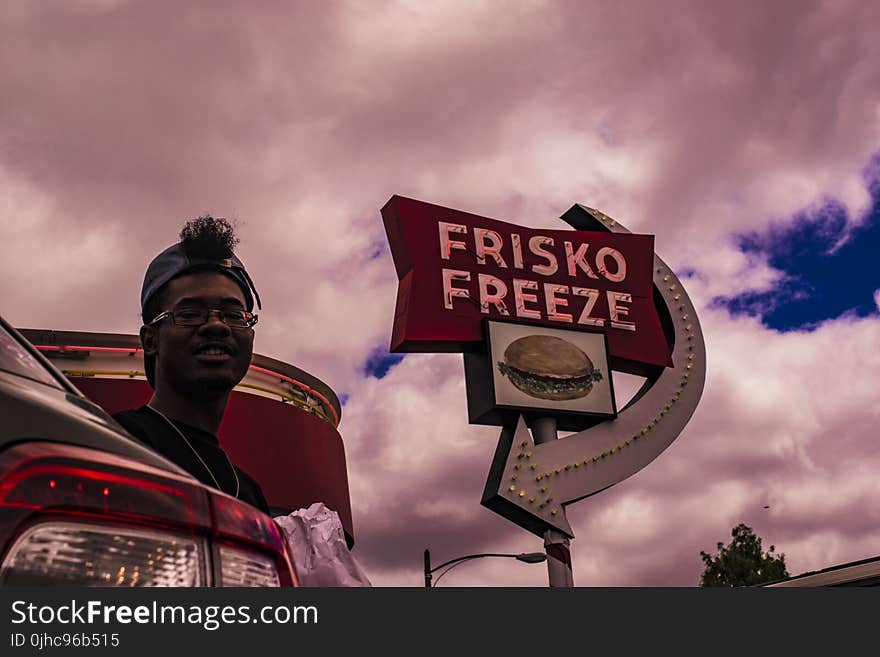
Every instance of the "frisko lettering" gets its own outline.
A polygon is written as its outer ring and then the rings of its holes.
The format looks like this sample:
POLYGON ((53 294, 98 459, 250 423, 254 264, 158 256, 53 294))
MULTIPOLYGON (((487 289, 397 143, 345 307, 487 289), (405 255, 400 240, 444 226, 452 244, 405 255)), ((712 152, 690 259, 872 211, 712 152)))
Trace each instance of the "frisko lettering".
MULTIPOLYGON (((610 231, 582 222, 585 227, 564 230, 515 224, 394 195, 381 211, 400 283, 390 350, 396 353, 413 351, 470 352, 483 340, 485 320, 517 320, 550 327, 600 331, 608 335, 608 353, 616 367, 641 375, 653 368, 671 366, 664 331, 654 303, 653 236, 610 231)), ((587 211, 577 205, 566 214, 582 215, 587 211)))
MULTIPOLYGON (((456 303, 478 302, 481 314, 510 316, 510 302, 512 298, 515 317, 575 324, 573 314, 559 310, 565 308, 579 314, 577 324, 632 332, 638 329, 634 322, 623 319, 628 313, 628 307, 622 304, 633 301, 631 293, 624 291, 608 291, 605 316, 593 316, 601 292, 595 288, 572 287, 556 283, 540 283, 535 279, 514 278, 512 290, 505 281, 491 274, 479 273, 475 278, 466 270, 442 268, 443 307, 447 310, 456 310, 456 303), (571 297, 583 297, 583 301, 571 297)), ((528 267, 534 274, 547 277, 558 273, 560 260, 565 262, 565 270, 570 278, 593 282, 602 277, 613 283, 624 283, 627 273, 627 260, 620 250, 608 246, 597 249, 590 259, 590 244, 563 240, 561 255, 553 237, 538 234, 528 239, 528 251, 540 261, 528 267)), ((490 263, 499 268, 508 269, 508 259, 515 269, 525 269, 520 235, 512 232, 506 242, 501 232, 489 228, 475 227, 470 231, 466 225, 438 221, 440 258, 449 261, 455 249, 471 256, 476 267, 483 267, 490 263)))

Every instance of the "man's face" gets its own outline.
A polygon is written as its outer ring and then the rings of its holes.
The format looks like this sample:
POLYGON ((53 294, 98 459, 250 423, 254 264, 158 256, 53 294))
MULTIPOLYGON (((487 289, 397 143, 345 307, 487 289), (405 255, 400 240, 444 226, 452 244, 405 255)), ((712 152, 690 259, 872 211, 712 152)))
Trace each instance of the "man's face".
MULTIPOLYGON (((216 313, 212 313, 204 324, 197 326, 177 326, 168 318, 153 326, 142 329, 145 350, 156 354, 156 389, 167 386, 179 393, 192 397, 211 397, 231 391, 247 372, 252 357, 254 333, 252 328, 231 328, 221 321, 216 313)), ((181 276, 171 280, 164 291, 162 311, 186 308, 199 308, 229 310, 246 310, 244 294, 236 282, 228 276, 213 272, 200 272, 181 276)))

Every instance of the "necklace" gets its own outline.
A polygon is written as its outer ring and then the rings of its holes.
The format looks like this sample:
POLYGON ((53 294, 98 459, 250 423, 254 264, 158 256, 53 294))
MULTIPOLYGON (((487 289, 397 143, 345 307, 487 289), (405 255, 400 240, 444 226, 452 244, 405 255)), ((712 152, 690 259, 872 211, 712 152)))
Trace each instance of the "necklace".
MULTIPOLYGON (((189 447, 199 460, 214 482, 217 489, 223 490, 214 474, 200 455, 183 433, 170 419, 157 409, 148 404, 145 406, 161 417, 168 425, 172 427, 189 447)), ((234 476, 236 487, 234 497, 238 498, 240 490, 240 482, 236 471, 234 467, 225 452, 221 449, 234 476)))

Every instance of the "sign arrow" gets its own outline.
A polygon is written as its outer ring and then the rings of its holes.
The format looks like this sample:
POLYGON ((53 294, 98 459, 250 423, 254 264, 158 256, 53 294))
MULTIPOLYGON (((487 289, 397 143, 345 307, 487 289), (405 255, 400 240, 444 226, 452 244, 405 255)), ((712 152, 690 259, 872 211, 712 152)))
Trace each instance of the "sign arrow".
MULTIPOLYGON (((680 280, 655 253, 653 272, 654 298, 667 338, 672 344, 671 367, 663 368, 650 377, 616 418, 562 439, 536 445, 521 415, 516 424, 503 427, 481 503, 540 537, 549 529, 557 529, 573 539, 574 535, 565 515, 564 506, 599 492, 631 476, 649 464, 678 437, 696 409, 705 383, 706 365, 705 343, 695 309, 680 280)), ((625 234, 629 231, 604 213, 576 204, 561 217, 577 230, 603 230, 625 234)))

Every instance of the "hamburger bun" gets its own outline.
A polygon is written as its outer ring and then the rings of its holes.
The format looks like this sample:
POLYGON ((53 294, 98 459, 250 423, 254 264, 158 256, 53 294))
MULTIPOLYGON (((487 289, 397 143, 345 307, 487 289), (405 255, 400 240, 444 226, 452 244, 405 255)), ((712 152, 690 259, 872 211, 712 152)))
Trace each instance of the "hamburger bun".
POLYGON ((504 352, 504 361, 497 364, 502 376, 506 376, 517 389, 534 398, 557 401, 570 400, 584 397, 590 393, 595 382, 602 380, 602 374, 596 369, 588 356, 577 346, 561 338, 545 335, 531 335, 512 341, 504 352))

